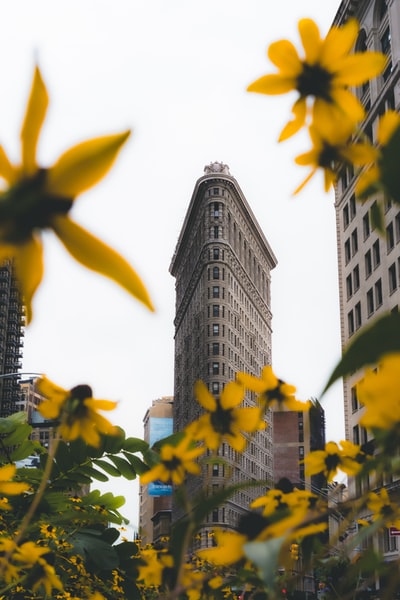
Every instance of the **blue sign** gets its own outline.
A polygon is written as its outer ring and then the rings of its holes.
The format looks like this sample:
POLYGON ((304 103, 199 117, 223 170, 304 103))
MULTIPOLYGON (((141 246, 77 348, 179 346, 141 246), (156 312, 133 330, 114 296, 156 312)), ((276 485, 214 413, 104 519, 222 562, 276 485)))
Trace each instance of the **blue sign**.
MULTIPOLYGON (((150 417, 149 422, 149 443, 151 447, 160 440, 172 435, 173 431, 173 419, 166 417, 150 417)), ((152 496, 164 496, 172 494, 172 486, 159 480, 148 483, 148 494, 152 496)))

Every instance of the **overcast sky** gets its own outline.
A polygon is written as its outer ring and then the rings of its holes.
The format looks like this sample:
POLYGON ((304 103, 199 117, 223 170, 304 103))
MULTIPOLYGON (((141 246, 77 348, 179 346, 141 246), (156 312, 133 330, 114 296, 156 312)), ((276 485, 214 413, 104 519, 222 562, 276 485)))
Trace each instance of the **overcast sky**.
MULTIPOLYGON (((40 164, 47 167, 69 146, 88 137, 130 129, 134 132, 107 179, 78 199, 71 216, 121 252, 143 276, 157 310, 152 315, 119 288, 75 263, 50 233, 46 238, 46 276, 34 303, 34 319, 25 336, 23 371, 45 372, 54 381, 69 388, 79 383, 91 384, 96 396, 120 401, 115 419, 130 435, 143 436, 143 415, 154 398, 173 394, 173 323, 175 304, 174 280, 169 273, 169 266, 196 180, 203 175, 204 166, 215 160, 225 162, 243 190, 279 262, 272 274, 273 366, 278 376, 297 386, 300 399, 318 397, 340 355, 334 194, 325 194, 319 177, 295 198, 291 195, 308 171, 293 164, 293 157, 309 148, 306 136, 279 146, 275 140, 288 119, 293 96, 270 97, 246 93, 247 84, 273 69, 265 53, 270 42, 286 37, 298 43, 297 22, 300 17, 313 17, 325 35, 339 6, 338 0, 239 0, 14 0, 1 7, 0 65, 2 92, 0 99, 0 141, 15 161, 19 159, 18 135, 35 62, 39 64, 50 93, 50 108, 39 146, 40 164)), ((325 399, 328 440, 343 438, 342 391, 339 383, 325 399)), ((137 487, 131 483, 120 492, 129 496, 126 514, 137 522, 137 487)))

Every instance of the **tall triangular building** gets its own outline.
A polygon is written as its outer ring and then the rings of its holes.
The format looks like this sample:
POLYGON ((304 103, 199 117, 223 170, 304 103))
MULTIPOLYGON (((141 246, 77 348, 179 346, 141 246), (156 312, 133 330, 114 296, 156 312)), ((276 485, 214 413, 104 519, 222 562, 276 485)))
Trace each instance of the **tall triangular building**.
MULTIPOLYGON (((218 396, 226 383, 234 379, 237 371, 244 371, 258 375, 264 365, 271 364, 271 272, 277 263, 273 252, 235 178, 230 174, 228 166, 219 162, 214 162, 204 168, 204 174, 196 183, 169 270, 176 280, 174 416, 174 428, 178 431, 197 418, 202 411, 193 394, 193 385, 197 379, 203 380, 212 394, 218 396)), ((189 479, 189 494, 196 494, 196 486, 209 486, 211 493, 215 493, 221 486, 251 479, 266 481, 263 491, 258 487, 238 491, 225 505, 210 514, 198 544, 203 547, 211 543, 210 534, 216 526, 236 529, 241 516, 248 510, 250 501, 263 492, 273 476, 272 420, 266 416, 270 426, 252 436, 245 453, 239 454, 225 443, 218 449, 226 464, 212 464, 202 478, 189 479)), ((255 404, 255 396, 250 394, 244 402, 250 406, 255 404)))

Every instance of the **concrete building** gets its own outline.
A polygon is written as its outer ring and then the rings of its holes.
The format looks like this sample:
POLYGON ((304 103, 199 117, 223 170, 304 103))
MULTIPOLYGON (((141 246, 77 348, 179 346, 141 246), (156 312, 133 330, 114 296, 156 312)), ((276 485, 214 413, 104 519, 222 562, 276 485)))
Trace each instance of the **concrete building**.
MULTIPOLYGON (((384 217, 385 237, 381 236, 372 226, 370 210, 375 202, 383 199, 376 196, 362 203, 358 202, 355 195, 357 173, 348 168, 341 172, 336 189, 337 243, 339 270, 339 281, 342 347, 346 347, 360 328, 372 322, 375 317, 389 311, 398 311, 400 303, 400 208, 389 201, 385 203, 384 217)), ((400 3, 396 0, 343 0, 340 5, 334 20, 334 25, 341 25, 351 16, 355 16, 361 25, 356 47, 357 51, 372 50, 384 52, 387 56, 387 65, 382 75, 357 89, 356 93, 366 108, 367 114, 361 128, 371 141, 375 142, 379 117, 388 109, 400 110, 400 3)), ((367 432, 358 425, 361 408, 358 402, 355 385, 361 373, 356 373, 344 379, 344 406, 346 438, 358 444, 368 442, 367 432)), ((398 539, 385 532, 378 541, 388 559, 398 553, 398 539)), ((377 482, 370 481, 356 482, 350 478, 349 485, 349 496, 360 493, 371 486, 376 486, 377 482)), ((399 487, 389 476, 378 482, 393 490, 399 487)))
POLYGON ((0 417, 4 417, 16 412, 15 403, 18 402, 20 396, 19 383, 19 373, 22 366, 21 361, 24 330, 24 325, 23 308, 19 298, 19 294, 11 263, 5 263, 0 268, 0 417))
MULTIPOLYGON (((149 543, 157 543, 164 537, 170 534, 171 517, 172 491, 171 486, 165 485, 156 482, 148 485, 140 485, 139 498, 139 535, 143 546, 149 543)), ((171 434, 173 430, 173 397, 167 396, 153 400, 152 405, 146 412, 143 420, 144 424, 144 440, 151 445, 171 434)))
POLYGON ((36 385, 37 377, 28 377, 20 380, 20 392, 18 401, 14 404, 14 412, 24 411, 27 415, 27 421, 32 427, 31 440, 40 442, 48 450, 55 435, 56 426, 54 422, 43 417, 38 410, 38 407, 44 399, 43 395, 38 392, 36 385))
MULTIPOLYGON (((244 371, 259 375, 264 364, 271 364, 271 272, 278 262, 235 178, 230 174, 228 166, 218 161, 205 167, 203 176, 197 180, 169 270, 176 279, 174 418, 174 428, 180 430, 200 415, 201 409, 193 394, 193 385, 197 379, 203 380, 213 395, 218 396, 225 384, 234 379, 236 371, 244 371)), ((238 454, 224 442, 219 451, 226 465, 211 464, 203 478, 189 479, 187 487, 191 496, 203 485, 209 485, 211 494, 228 482, 235 483, 250 479, 271 482, 273 477, 272 418, 266 417, 271 426, 253 436, 244 454, 238 454)), ((213 511, 200 537, 199 546, 208 546, 209 536, 215 526, 236 528, 240 518, 247 510, 252 499, 265 489, 251 488, 237 492, 225 506, 213 511)), ((256 398, 249 396, 245 402, 253 406, 256 398)))

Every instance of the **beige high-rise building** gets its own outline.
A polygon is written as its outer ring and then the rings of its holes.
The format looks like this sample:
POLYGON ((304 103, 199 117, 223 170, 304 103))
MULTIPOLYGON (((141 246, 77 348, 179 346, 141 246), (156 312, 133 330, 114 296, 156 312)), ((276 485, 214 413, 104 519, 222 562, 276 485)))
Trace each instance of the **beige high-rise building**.
MULTIPOLYGON (((379 315, 391 311, 398 311, 400 303, 400 207, 390 202, 385 203, 384 216, 385 238, 372 227, 371 208, 376 201, 383 201, 378 195, 362 203, 357 201, 355 194, 357 174, 348 168, 341 171, 336 190, 337 239, 338 251, 341 328, 342 347, 346 347, 360 328, 369 324, 379 315)), ((362 131, 375 143, 379 118, 388 109, 400 110, 400 2, 396 0, 343 0, 340 5, 334 20, 334 25, 342 25, 350 17, 354 16, 359 21, 360 29, 356 46, 356 51, 371 50, 384 52, 387 56, 387 64, 384 73, 355 91, 368 112, 362 126, 362 131)), ((361 373, 355 373, 344 380, 344 405, 346 438, 358 444, 365 444, 368 440, 367 432, 358 425, 361 410, 356 393, 356 383, 361 373)), ((379 542, 388 558, 397 553, 398 539, 386 531, 379 542)), ((377 484, 371 480, 357 483, 350 479, 349 486, 349 496, 377 484)), ((398 484, 388 477, 380 483, 393 490, 397 488, 398 484)))
MULTIPOLYGON (((176 279, 174 420, 175 430, 180 430, 203 412, 193 393, 193 385, 197 379, 203 380, 213 395, 218 396, 226 383, 234 379, 236 372, 243 371, 259 375, 263 366, 271 363, 271 272, 277 263, 273 252, 235 178, 230 174, 228 166, 218 161, 205 166, 204 174, 196 183, 171 264, 170 272, 176 279)), ((208 486, 211 494, 228 483, 237 483, 249 479, 273 482, 272 419, 267 418, 271 426, 253 435, 244 454, 238 454, 224 442, 219 451, 226 464, 212 464, 202 478, 188 479, 189 494, 193 495, 199 487, 208 486)), ((198 545, 207 546, 213 527, 236 528, 241 516, 248 510, 250 501, 266 489, 252 488, 239 491, 222 507, 210 513, 198 545)), ((255 397, 249 395, 245 401, 246 405, 254 405, 255 397)))

